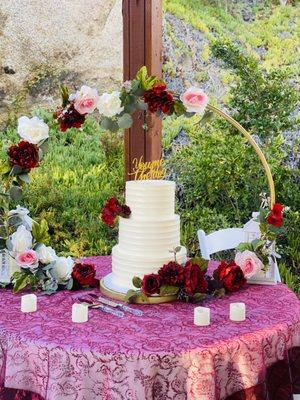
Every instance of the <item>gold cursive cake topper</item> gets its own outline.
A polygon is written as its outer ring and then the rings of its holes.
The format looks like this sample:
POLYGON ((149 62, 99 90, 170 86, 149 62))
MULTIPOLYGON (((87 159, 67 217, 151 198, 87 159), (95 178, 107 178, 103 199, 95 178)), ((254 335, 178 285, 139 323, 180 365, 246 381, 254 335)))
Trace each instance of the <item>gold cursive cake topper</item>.
POLYGON ((164 179, 166 175, 166 170, 164 167, 164 163, 163 159, 161 159, 150 161, 144 161, 143 156, 139 158, 134 158, 132 161, 132 172, 128 175, 134 176, 134 180, 164 179))

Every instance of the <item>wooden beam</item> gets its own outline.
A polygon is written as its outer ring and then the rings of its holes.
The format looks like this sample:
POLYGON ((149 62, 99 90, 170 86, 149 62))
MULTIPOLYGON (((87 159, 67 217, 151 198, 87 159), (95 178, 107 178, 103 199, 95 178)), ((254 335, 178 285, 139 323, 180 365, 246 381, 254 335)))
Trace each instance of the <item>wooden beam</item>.
MULTIPOLYGON (((161 77, 162 71, 162 0, 123 0, 123 60, 124 80, 129 80, 135 77, 138 70, 144 65, 146 65, 149 73, 161 77)), ((133 117, 134 121, 132 128, 125 131, 125 162, 126 180, 134 179, 131 175, 133 159, 143 157, 144 161, 150 161, 160 159, 162 154, 161 141, 162 124, 160 119, 155 116, 146 116, 146 113, 140 112, 136 112, 133 117), (149 128, 146 132, 143 127, 146 122, 149 128)))

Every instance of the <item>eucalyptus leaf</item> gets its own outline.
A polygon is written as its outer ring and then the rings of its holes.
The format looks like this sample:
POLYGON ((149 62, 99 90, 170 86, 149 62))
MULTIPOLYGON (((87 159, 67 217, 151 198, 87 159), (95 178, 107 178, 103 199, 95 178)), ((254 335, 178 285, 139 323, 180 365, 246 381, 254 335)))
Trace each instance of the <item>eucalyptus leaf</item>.
POLYGON ((137 288, 141 288, 142 284, 142 282, 141 278, 135 276, 132 280, 133 285, 137 288))
POLYGON ((138 292, 138 291, 131 289, 129 290, 128 290, 125 297, 125 301, 129 303, 134 303, 135 298, 136 299, 138 292))
POLYGON ((133 120, 130 114, 124 113, 118 120, 118 125, 120 128, 121 129, 127 129, 131 127, 133 123, 133 120))
POLYGON ((101 121, 101 127, 106 130, 109 131, 113 132, 117 132, 119 130, 119 126, 118 123, 111 119, 106 117, 104 117, 101 121))
POLYGON ((137 109, 138 109, 142 111, 147 111, 148 109, 148 104, 142 101, 140 101, 136 103, 136 105, 137 109))
POLYGON ((9 226, 17 228, 18 226, 22 225, 23 221, 21 218, 15 215, 13 215, 9 217, 7 222, 9 226))
POLYGON ((10 196, 14 201, 19 202, 22 198, 22 189, 18 186, 12 186, 9 191, 10 195, 10 196))
POLYGON ((12 176, 16 176, 22 173, 23 172, 23 168, 19 167, 21 166, 15 165, 14 165, 11 170, 11 174, 12 176))
POLYGON ((28 174, 25 173, 23 174, 18 175, 18 178, 22 181, 28 184, 30 183, 30 178, 28 174))
POLYGON ((170 285, 162 285, 160 288, 160 296, 175 295, 179 292, 179 287, 170 285))
POLYGON ((206 296, 205 293, 197 293, 191 297, 191 299, 192 303, 196 303, 200 302, 204 300, 206 296))
POLYGON ((181 101, 178 100, 174 102, 174 110, 176 115, 178 116, 186 114, 186 110, 185 107, 181 101))
POLYGON ((44 155, 45 154, 48 152, 49 148, 48 140, 47 139, 39 145, 39 149, 41 149, 44 155))

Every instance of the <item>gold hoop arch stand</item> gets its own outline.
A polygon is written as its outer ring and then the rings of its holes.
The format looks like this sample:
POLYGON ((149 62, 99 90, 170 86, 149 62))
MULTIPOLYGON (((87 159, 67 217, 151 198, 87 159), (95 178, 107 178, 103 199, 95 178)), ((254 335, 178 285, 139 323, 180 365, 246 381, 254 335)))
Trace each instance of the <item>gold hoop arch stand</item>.
MULTIPOLYGON (((272 175, 271 170, 265 157, 260 148, 252 137, 247 130, 242 127, 237 121, 224 112, 218 108, 208 104, 207 109, 223 118, 227 121, 233 126, 241 133, 242 133, 249 143, 251 144, 259 158, 264 168, 267 178, 269 187, 271 207, 275 202, 275 188, 274 181, 272 175)), ((104 277, 100 282, 100 289, 103 294, 108 297, 114 299, 124 301, 126 296, 124 293, 117 292, 105 286, 104 277)), ((176 296, 172 295, 167 296, 154 296, 149 298, 149 304, 156 304, 174 301, 176 300, 176 296)))
POLYGON ((270 167, 263 153, 260 148, 247 130, 240 125, 236 120, 231 117, 226 113, 218 108, 214 106, 209 104, 206 109, 209 110, 225 119, 241 133, 242 133, 247 140, 251 145, 255 151, 259 158, 264 168, 267 177, 270 194, 270 202, 271 208, 276 201, 275 186, 270 167))

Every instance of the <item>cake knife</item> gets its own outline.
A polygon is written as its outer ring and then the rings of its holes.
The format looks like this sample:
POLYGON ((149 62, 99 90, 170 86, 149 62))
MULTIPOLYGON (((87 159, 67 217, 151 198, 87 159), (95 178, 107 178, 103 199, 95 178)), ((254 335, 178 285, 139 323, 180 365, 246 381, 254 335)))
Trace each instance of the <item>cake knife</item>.
POLYGON ((119 310, 113 309, 115 308, 110 308, 109 306, 97 303, 95 303, 87 299, 81 298, 77 299, 82 303, 85 303, 89 308, 98 309, 106 313, 108 313, 122 318, 123 317, 125 316, 124 312, 119 310))
POLYGON ((136 316, 142 316, 143 314, 144 313, 140 310, 129 307, 121 303, 117 303, 113 301, 100 296, 99 297, 95 294, 91 293, 89 295, 94 298, 96 299, 103 304, 116 308, 120 308, 123 311, 127 312, 136 316))

